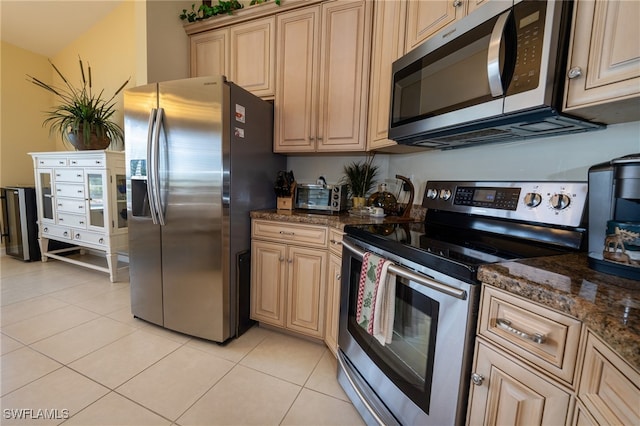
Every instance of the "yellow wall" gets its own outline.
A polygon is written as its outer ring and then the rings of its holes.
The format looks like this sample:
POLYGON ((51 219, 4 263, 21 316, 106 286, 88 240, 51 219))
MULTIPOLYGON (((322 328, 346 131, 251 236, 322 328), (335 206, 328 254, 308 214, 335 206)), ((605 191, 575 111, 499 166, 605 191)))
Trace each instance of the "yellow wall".
MULTIPOLYGON (((135 2, 122 2, 122 4, 97 24, 54 56, 52 60, 57 67, 73 85, 77 87, 81 86, 81 75, 78 57, 82 58, 85 70, 89 64, 92 70, 92 83, 94 95, 104 88, 103 98, 108 100, 127 79, 132 78, 126 87, 134 87, 136 79, 136 51, 135 2)), ((123 97, 122 92, 117 95, 115 107, 116 111, 112 120, 123 127, 123 97)), ((57 150, 70 149, 59 139, 56 143, 57 150)), ((115 146, 111 145, 110 149, 123 150, 122 144, 115 146)))
POLYGON ((55 151, 55 140, 48 138, 48 129, 41 126, 44 116, 42 112, 48 110, 53 97, 47 92, 38 88, 26 80, 26 74, 42 77, 42 81, 49 82, 51 77, 50 66, 45 57, 1 41, 0 49, 0 186, 19 185, 27 184, 33 185, 34 179, 32 158, 26 153, 40 151, 55 151))

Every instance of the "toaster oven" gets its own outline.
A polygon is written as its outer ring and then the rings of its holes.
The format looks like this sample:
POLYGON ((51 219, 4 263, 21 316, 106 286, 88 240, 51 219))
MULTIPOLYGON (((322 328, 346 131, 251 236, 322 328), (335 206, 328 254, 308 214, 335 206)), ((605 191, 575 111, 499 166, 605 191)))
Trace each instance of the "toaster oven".
POLYGON ((295 192, 295 209, 319 210, 332 213, 342 211, 347 209, 347 186, 340 184, 333 185, 329 184, 297 184, 295 192))

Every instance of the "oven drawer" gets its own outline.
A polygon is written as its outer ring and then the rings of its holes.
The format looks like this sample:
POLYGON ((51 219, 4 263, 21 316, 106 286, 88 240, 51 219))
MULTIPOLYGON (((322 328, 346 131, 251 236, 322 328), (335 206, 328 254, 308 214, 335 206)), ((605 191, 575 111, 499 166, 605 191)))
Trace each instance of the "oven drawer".
POLYGON ((321 226, 309 225, 287 222, 283 222, 259 220, 252 220, 252 238, 260 238, 280 242, 304 244, 306 246, 314 246, 326 249, 328 230, 326 226, 321 226))
POLYGON ((575 369, 581 330, 581 325, 580 321, 513 295, 485 285, 483 289, 479 328, 479 334, 518 355, 525 360, 553 375, 570 385, 574 385, 575 369))

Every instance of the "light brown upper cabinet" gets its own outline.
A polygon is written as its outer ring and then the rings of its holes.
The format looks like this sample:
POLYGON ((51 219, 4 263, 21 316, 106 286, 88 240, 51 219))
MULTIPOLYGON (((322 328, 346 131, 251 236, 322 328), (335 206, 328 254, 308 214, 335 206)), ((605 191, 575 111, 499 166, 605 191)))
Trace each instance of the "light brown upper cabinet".
POLYGON ((574 5, 574 13, 565 91, 564 110, 569 113, 602 123, 617 123, 640 120, 640 27, 638 19, 640 15, 640 1, 605 1, 579 0, 574 5))
POLYGON ((284 153, 364 151, 366 146, 366 122, 371 42, 372 2, 339 0, 278 14, 277 18, 275 120, 275 134, 274 151, 284 153))
POLYGON ((224 28, 194 35, 190 37, 190 73, 191 77, 199 77, 213 75, 229 75, 229 30, 224 28))
POLYGON ((265 98, 273 98, 275 92, 274 88, 275 78, 274 70, 275 66, 275 16, 269 16, 193 35, 190 39, 191 49, 191 76, 196 77, 210 75, 224 75, 230 80, 256 95, 265 98))
POLYGON ((270 16, 230 27, 230 79, 237 84, 256 95, 264 98, 274 96, 275 89, 275 16, 270 16))

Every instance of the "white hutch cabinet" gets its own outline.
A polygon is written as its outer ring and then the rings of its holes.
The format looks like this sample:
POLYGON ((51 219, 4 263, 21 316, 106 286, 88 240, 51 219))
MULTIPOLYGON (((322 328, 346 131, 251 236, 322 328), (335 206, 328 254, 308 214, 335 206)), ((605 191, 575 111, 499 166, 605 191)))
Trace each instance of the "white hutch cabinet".
POLYGON ((37 198, 40 247, 44 263, 49 257, 110 273, 111 282, 117 281, 118 261, 118 254, 126 255, 128 247, 125 160, 124 152, 92 150, 73 152, 69 151, 29 153, 33 157, 37 198), (105 253, 106 265, 87 262, 61 254, 79 248, 83 251, 88 248, 91 252, 105 253), (48 251, 49 240, 56 240, 73 245, 73 247, 48 251))

